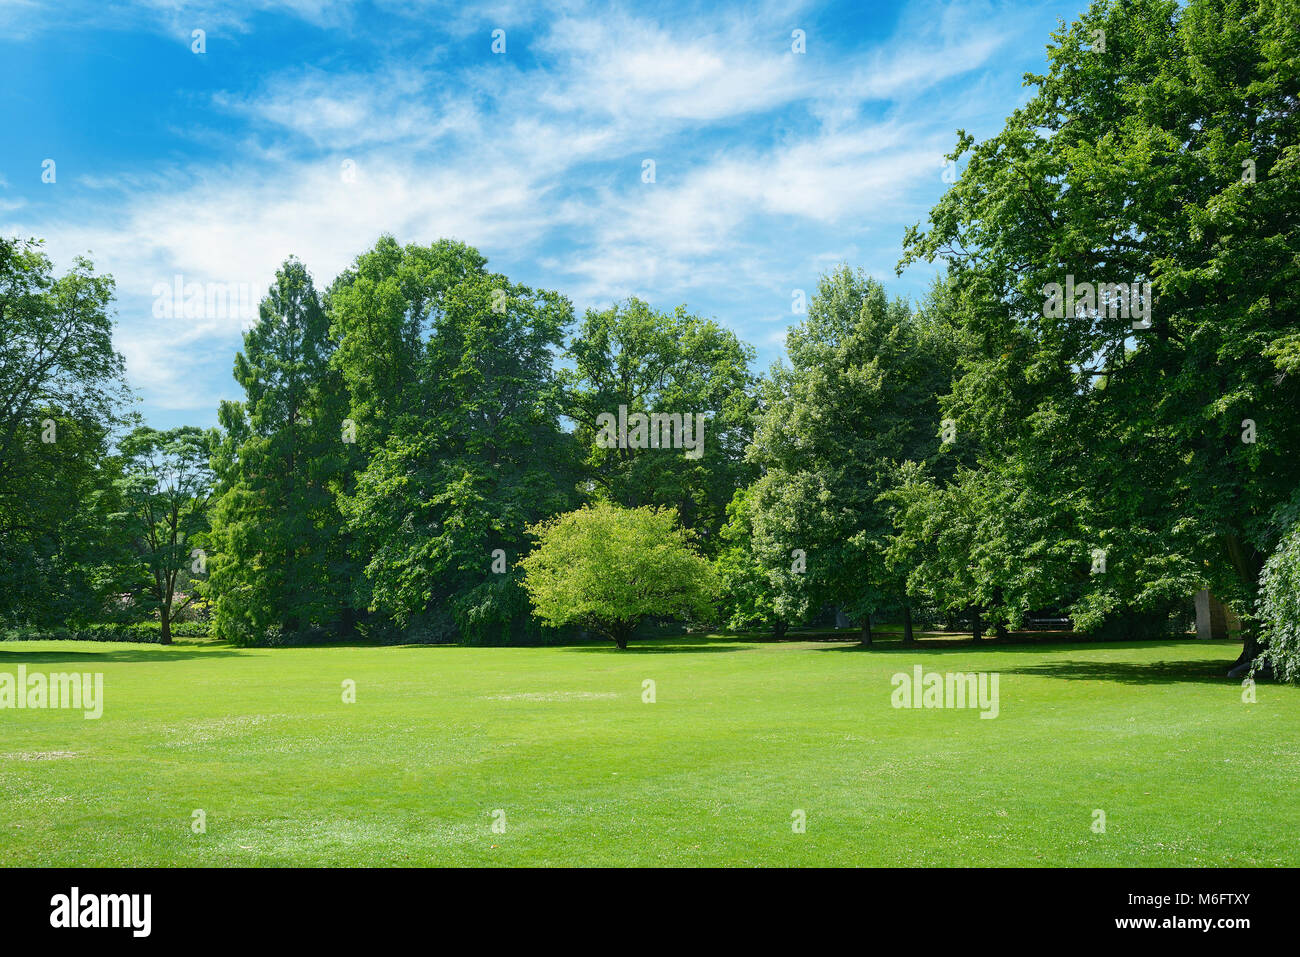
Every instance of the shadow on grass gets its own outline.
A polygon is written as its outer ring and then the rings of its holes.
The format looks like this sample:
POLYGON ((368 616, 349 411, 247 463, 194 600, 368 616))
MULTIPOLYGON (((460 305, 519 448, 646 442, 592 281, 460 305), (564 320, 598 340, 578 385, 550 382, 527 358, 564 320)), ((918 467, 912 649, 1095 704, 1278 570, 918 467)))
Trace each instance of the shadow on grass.
POLYGON ((1221 661, 1199 660, 1141 662, 1105 662, 1066 660, 1002 669, 1003 673, 1048 677, 1070 680, 1102 681, 1137 685, 1191 683, 1236 684, 1226 676, 1236 658, 1232 658, 1221 661))
POLYGON ((202 648, 177 644, 169 646, 150 644, 130 649, 98 647, 101 643, 89 642, 74 642, 80 647, 47 651, 31 651, 11 650, 0 646, 0 667, 7 670, 10 666, 40 664, 68 664, 88 666, 101 662, 124 663, 165 663, 169 661, 203 658, 244 657, 244 651, 227 646, 202 648))
MULTIPOLYGON (((990 641, 919 642, 908 645, 897 642, 877 643, 867 647, 860 644, 829 646, 815 650, 863 653, 910 659, 909 664, 918 664, 929 658, 937 664, 946 656, 975 652, 1015 657, 1027 653, 1060 655, 1060 657, 1034 663, 1018 663, 1013 660, 995 667, 999 673, 1057 678, 1065 680, 1104 681, 1136 685, 1182 683, 1228 683, 1227 672, 1233 665, 1240 651, 1240 643, 1229 640, 1207 643, 1219 648, 1225 656, 1221 659, 1161 660, 1135 662, 1082 660, 1075 657, 1085 648, 1077 642, 1055 644, 1037 643, 1005 643, 990 641)), ((1178 640, 1160 640, 1095 642, 1086 647, 1098 651, 1162 649, 1168 651, 1178 640)))
POLYGON ((694 635, 683 639, 659 638, 638 640, 632 638, 626 650, 620 650, 611 642, 578 645, 556 646, 559 650, 584 653, 605 653, 631 655, 678 653, 708 653, 737 652, 746 650, 744 640, 724 638, 709 640, 694 635))

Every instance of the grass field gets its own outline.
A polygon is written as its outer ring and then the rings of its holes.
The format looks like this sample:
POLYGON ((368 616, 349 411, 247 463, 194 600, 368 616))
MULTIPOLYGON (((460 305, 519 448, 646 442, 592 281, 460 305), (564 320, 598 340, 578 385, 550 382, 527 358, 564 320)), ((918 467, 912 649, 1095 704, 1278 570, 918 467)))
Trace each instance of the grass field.
POLYGON ((365 647, 241 650, 204 642, 173 646, 44 642, 0 643, 0 670, 103 672, 106 708, 98 721, 67 710, 0 710, 0 865, 1300 865, 1300 690, 1261 683, 1256 704, 1243 703, 1241 686, 1222 677, 1239 645, 1188 641, 1059 645, 882 644, 871 650, 836 642, 768 643, 689 637, 641 642, 622 654, 606 646, 549 648, 365 647), (920 664, 927 670, 1000 673, 1000 715, 985 721, 973 710, 904 710, 891 707, 891 676, 920 664), (642 680, 656 682, 656 703, 642 703, 642 680), (342 703, 344 679, 356 681, 356 704, 342 703), (206 834, 190 829, 195 808, 206 812, 206 834), (791 830, 794 810, 807 813, 806 834, 791 830), (1094 808, 1106 812, 1106 833, 1092 831, 1094 808), (504 811, 505 833, 491 829, 495 810, 504 811))

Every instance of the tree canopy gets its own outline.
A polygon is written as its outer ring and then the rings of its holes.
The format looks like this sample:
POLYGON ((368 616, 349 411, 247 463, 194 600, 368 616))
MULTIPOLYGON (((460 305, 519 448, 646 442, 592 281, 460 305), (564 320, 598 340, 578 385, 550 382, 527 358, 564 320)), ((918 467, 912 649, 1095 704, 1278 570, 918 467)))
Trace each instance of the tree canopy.
POLYGON ((694 550, 689 531, 681 527, 675 509, 646 506, 632 509, 601 502, 534 525, 529 530, 538 540, 537 548, 519 563, 524 572, 524 582, 537 616, 552 626, 575 624, 608 637, 622 650, 643 619, 650 617, 706 618, 711 614, 712 578, 710 565, 694 550))

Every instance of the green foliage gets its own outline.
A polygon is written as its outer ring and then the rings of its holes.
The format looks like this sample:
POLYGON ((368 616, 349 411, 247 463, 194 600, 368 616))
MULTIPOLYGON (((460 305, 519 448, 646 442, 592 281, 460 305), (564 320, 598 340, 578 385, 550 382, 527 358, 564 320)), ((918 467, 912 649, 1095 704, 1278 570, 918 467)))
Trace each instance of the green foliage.
POLYGON ((753 486, 737 490, 727 509, 728 520, 721 533, 723 544, 713 562, 718 589, 718 602, 722 618, 727 628, 735 630, 751 629, 770 624, 778 636, 783 635, 789 623, 781 615, 777 602, 777 592, 764 569, 758 562, 753 546, 753 486))
POLYGON ((170 643, 171 625, 195 596, 192 592, 176 604, 177 594, 203 566, 202 552, 194 547, 207 526, 207 509, 212 491, 213 477, 208 458, 216 435, 191 426, 161 431, 142 426, 133 430, 118 443, 124 462, 122 478, 118 480, 125 520, 149 577, 142 608, 160 617, 160 642, 170 643))
POLYGON ((114 287, 111 277, 95 275, 90 261, 79 257, 66 275, 58 277, 36 241, 0 239, 0 623, 44 627, 100 616, 116 595, 132 587, 131 559, 110 517, 116 508, 114 482, 118 465, 109 452, 112 431, 120 422, 120 408, 127 395, 121 356, 112 349, 109 309, 114 287))
POLYGON ((1275 675, 1282 680, 1292 683, 1300 682, 1300 522, 1296 522, 1282 539, 1267 561, 1261 578, 1259 599, 1256 613, 1260 622, 1262 650, 1260 660, 1270 665, 1275 675))
POLYGON ((539 539, 536 549, 519 563, 525 574, 524 583, 538 618, 555 628, 572 623, 608 636, 622 649, 643 619, 653 616, 699 620, 712 614, 713 576, 711 566, 694 551, 691 532, 681 527, 675 510, 648 506, 632 509, 601 502, 540 523, 528 530, 539 539))
POLYGON ((775 365, 760 394, 761 410, 748 456, 762 471, 752 491, 753 551, 775 591, 775 613, 785 621, 799 620, 826 603, 836 604, 857 620, 906 603, 905 574, 888 561, 888 538, 893 529, 888 509, 877 500, 893 486, 898 462, 933 460, 940 447, 940 419, 937 397, 947 386, 953 343, 936 332, 937 317, 920 320, 904 301, 890 301, 879 283, 843 266, 822 278, 805 320, 791 329, 786 342, 791 366, 775 365), (806 554, 806 572, 795 571, 796 549, 806 554))
POLYGON ((523 587, 521 572, 513 570, 507 574, 497 574, 454 601, 455 636, 459 644, 473 646, 534 646, 556 644, 571 638, 570 630, 546 626, 531 616, 528 596, 523 587))
POLYGON ((1238 608, 1250 608, 1266 548, 1268 515, 1296 487, 1295 449, 1300 446, 1300 380, 1289 374, 1300 286, 1300 77, 1298 20, 1270 0, 1097 0, 1077 22, 1055 34, 1046 75, 1028 77, 1033 93, 996 136, 978 145, 963 133, 952 158, 969 157, 960 179, 931 211, 927 230, 909 229, 902 266, 921 258, 947 261, 965 333, 979 350, 964 361, 948 409, 994 484, 1018 483, 1060 540, 1107 550, 1108 573, 1084 578, 1074 597, 1076 613, 1087 623, 1127 607, 1153 606, 1205 584, 1238 608), (1137 330, 1119 310, 1087 309, 1056 319, 1044 305, 1048 283, 1066 284, 1068 274, 1079 282, 1152 283, 1150 329, 1137 330), (1105 30, 1105 53, 1092 50, 1094 29, 1105 30), (1242 441, 1247 419, 1253 422, 1256 442, 1242 441))
POLYGON ((565 351, 573 366, 560 372, 567 389, 568 415, 574 421, 576 439, 585 457, 585 476, 593 485, 594 497, 629 507, 652 505, 675 508, 684 526, 696 532, 698 544, 706 555, 716 554, 728 503, 735 489, 748 483, 755 474, 743 455, 751 434, 753 349, 716 322, 690 314, 683 305, 667 314, 635 298, 604 311, 589 311, 565 351), (704 449, 698 458, 687 458, 682 450, 645 450, 601 447, 597 442, 597 417, 604 413, 617 416, 620 406, 626 406, 629 414, 654 412, 705 415, 704 449))
POLYGON ((244 335, 244 350, 236 355, 234 375, 247 394, 244 403, 223 402, 219 415, 226 435, 212 456, 219 479, 218 497, 214 504, 210 578, 207 589, 215 604, 215 634, 240 645, 260 641, 274 629, 285 633, 336 626, 344 630, 351 619, 351 582, 355 572, 336 499, 356 464, 355 446, 343 441, 343 420, 347 413, 347 396, 340 376, 330 363, 334 349, 327 318, 305 265, 292 258, 282 266, 259 309, 259 322, 244 335))
MULTIPOLYGON (((162 621, 145 621, 141 622, 98 622, 78 625, 74 627, 32 628, 15 628, 0 630, 0 640, 7 641, 51 640, 66 640, 100 642, 128 642, 154 644, 162 644, 162 621)), ((173 622, 170 628, 170 635, 174 637, 197 638, 208 638, 211 630, 207 624, 195 622, 173 622)))
POLYGON ((491 567, 498 549, 512 562, 525 551, 525 526, 574 505, 576 480, 573 441, 560 429, 561 396, 551 362, 572 312, 568 301, 554 292, 532 290, 488 271, 480 253, 462 244, 444 241, 428 247, 400 246, 386 236, 333 285, 328 301, 339 346, 335 363, 351 393, 360 449, 367 459, 350 489, 339 494, 340 508, 362 556, 370 606, 400 626, 433 627, 433 637, 454 636, 453 621, 478 629, 508 609, 524 610, 524 603, 492 590, 516 588, 513 579, 497 582, 491 567), (482 587, 495 597, 484 606, 482 587))

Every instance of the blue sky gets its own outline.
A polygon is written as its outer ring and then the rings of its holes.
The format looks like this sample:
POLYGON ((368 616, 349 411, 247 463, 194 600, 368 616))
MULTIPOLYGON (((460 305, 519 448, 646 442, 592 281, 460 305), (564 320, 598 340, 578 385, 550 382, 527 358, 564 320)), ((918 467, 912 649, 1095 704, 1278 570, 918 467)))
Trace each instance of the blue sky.
POLYGON ((723 323, 757 348, 761 369, 782 353, 794 289, 814 290, 819 274, 841 261, 864 268, 900 295, 918 296, 934 269, 917 267, 894 277, 903 229, 922 218, 944 189, 943 160, 959 127, 986 138, 1025 97, 1021 75, 1042 66, 1049 30, 1083 10, 1085 0, 1057 3, 654 4, 355 2, 343 0, 257 0, 238 4, 0 0, 0 233, 42 236, 60 269, 81 253, 118 280, 116 341, 149 422, 157 427, 214 424, 218 399, 242 397, 229 372, 247 319, 237 314, 157 315, 158 289, 181 281, 263 293, 276 267, 291 253, 304 260, 321 288, 383 232, 419 244, 450 236, 476 246, 511 279, 562 291, 580 311, 634 295, 666 308, 682 303, 723 323), (492 52, 494 30, 505 30, 505 53, 492 52), (794 30, 806 35, 806 53, 792 52, 794 30), (204 30, 205 53, 192 52, 194 30, 204 30), (642 182, 646 159, 654 161, 655 182, 642 182), (52 158, 55 182, 41 181, 52 158))

